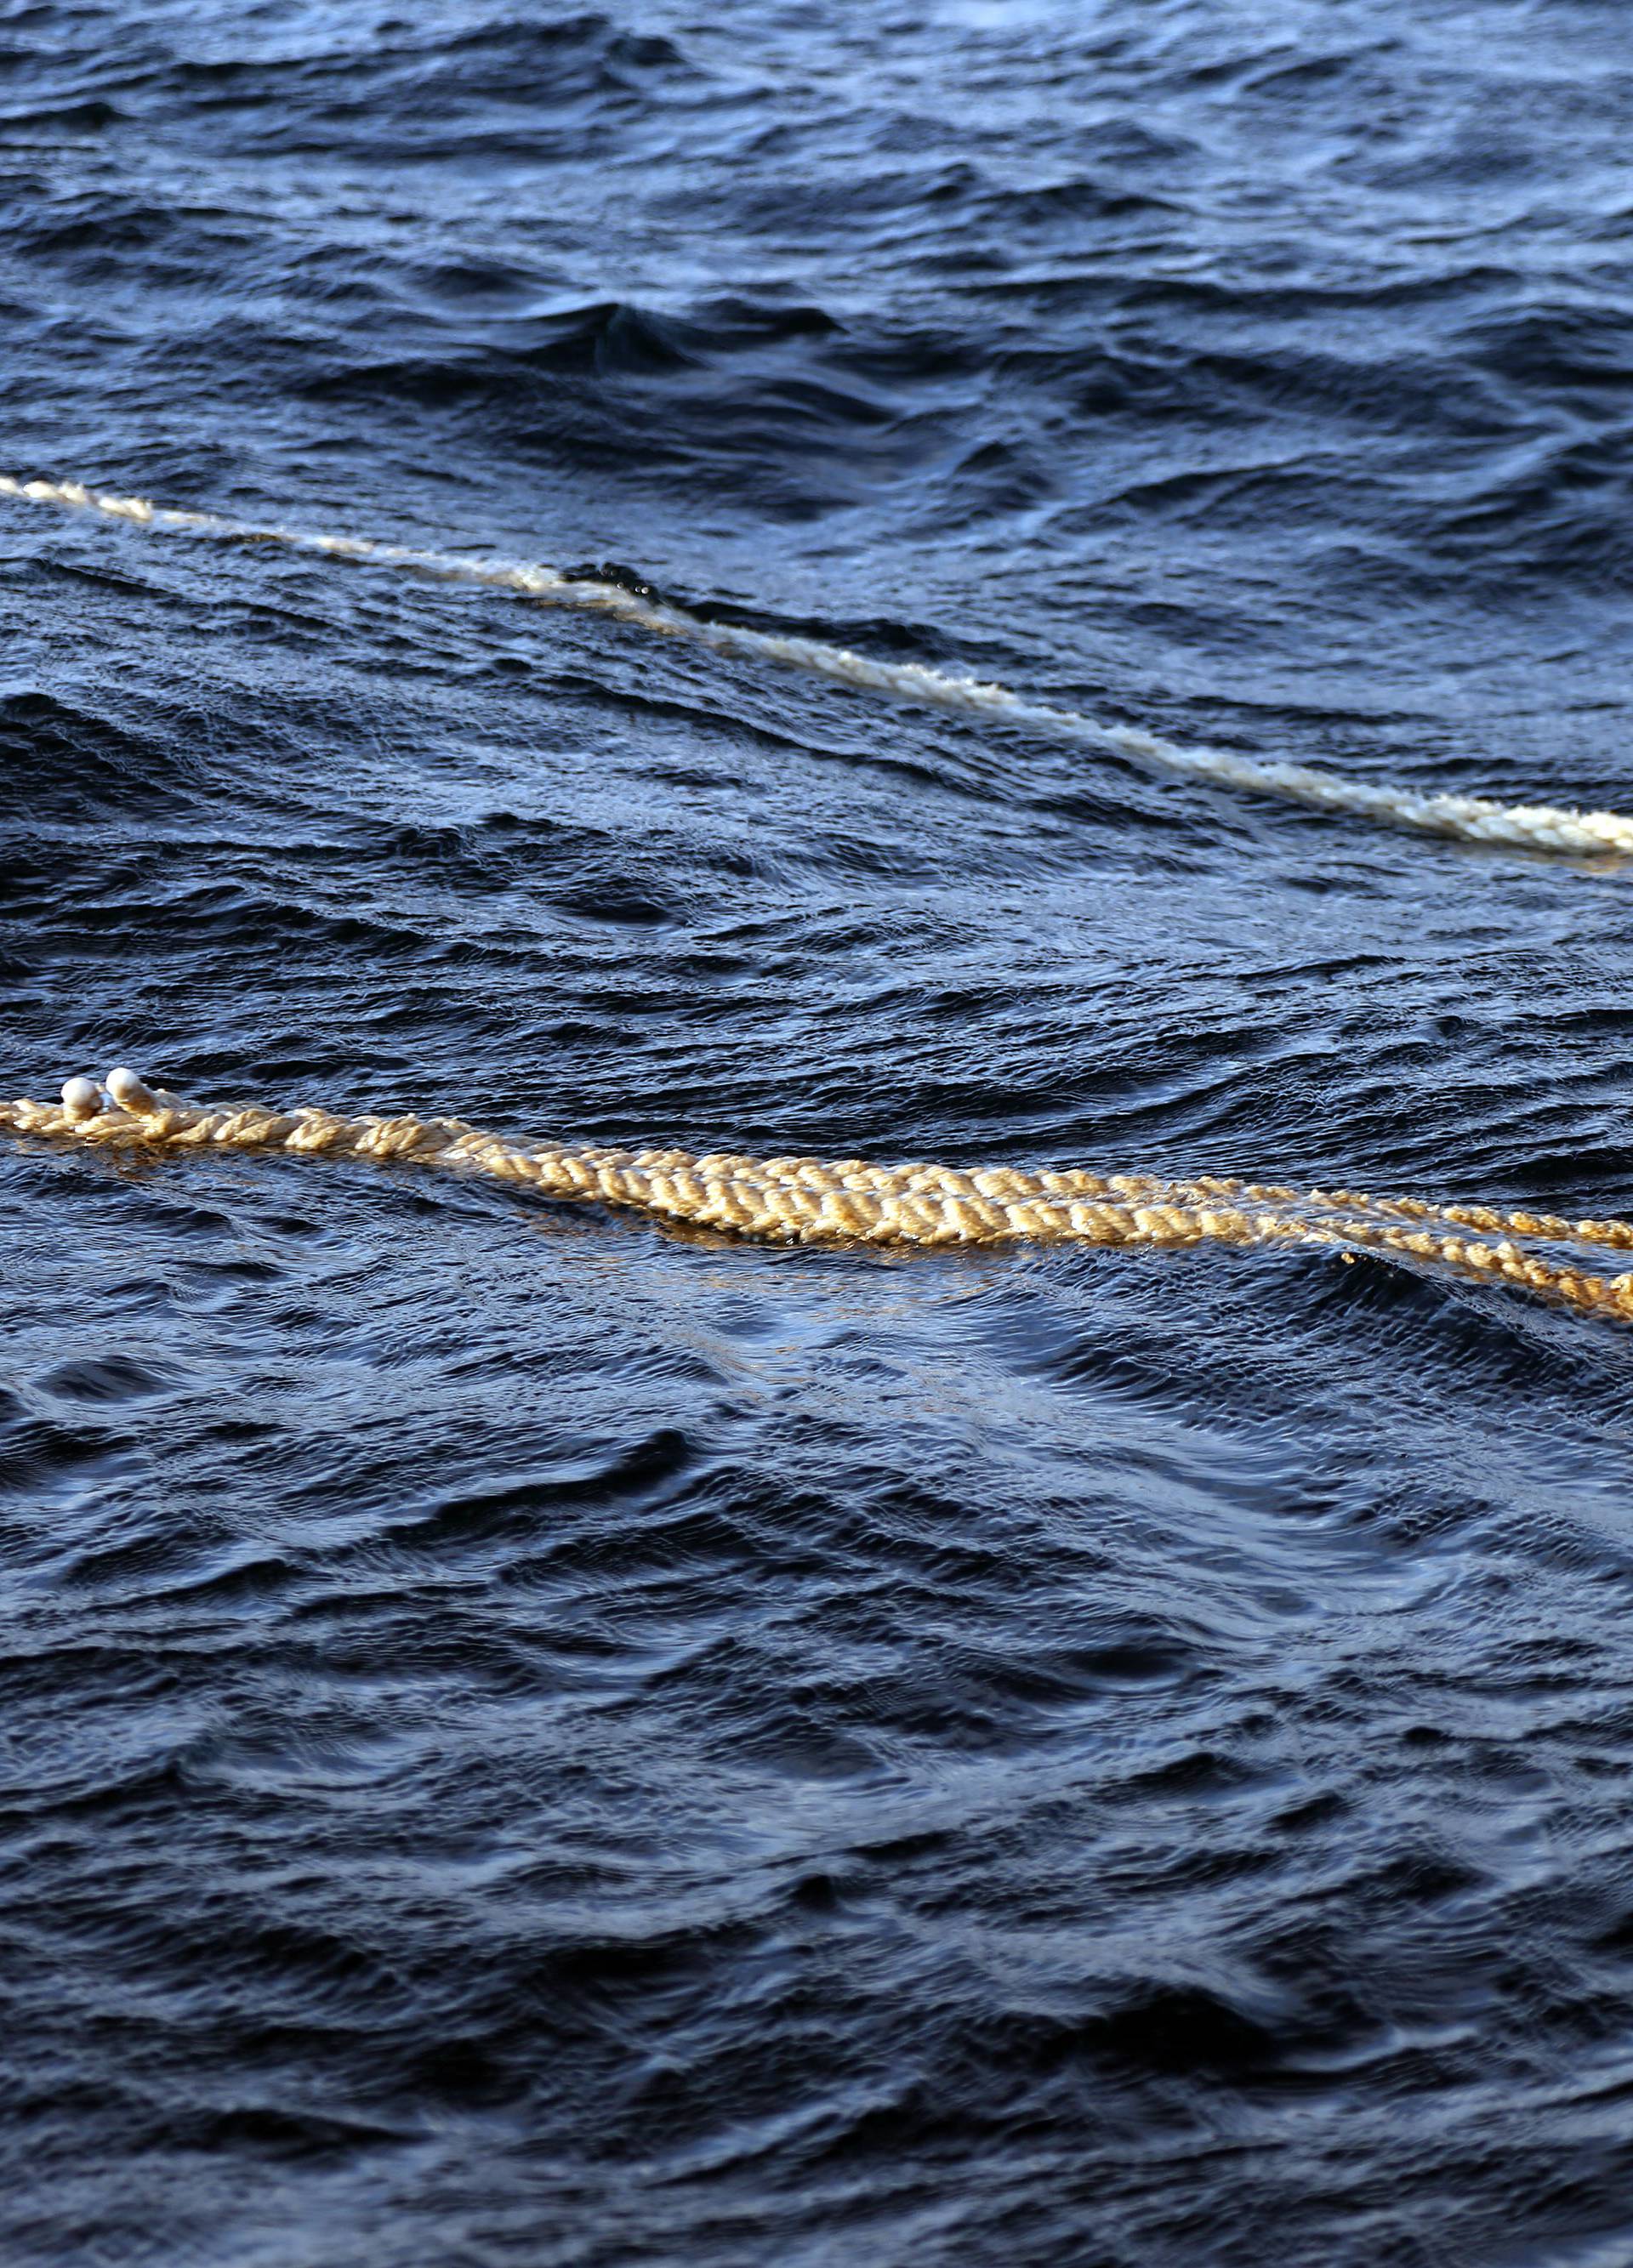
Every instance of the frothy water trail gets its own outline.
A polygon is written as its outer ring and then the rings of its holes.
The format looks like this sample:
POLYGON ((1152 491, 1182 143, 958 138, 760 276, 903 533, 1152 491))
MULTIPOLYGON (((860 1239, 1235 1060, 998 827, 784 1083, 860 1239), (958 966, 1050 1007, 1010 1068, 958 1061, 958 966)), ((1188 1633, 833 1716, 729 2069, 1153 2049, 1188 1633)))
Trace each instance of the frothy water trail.
POLYGON ((920 1162, 894 1167, 804 1158, 759 1160, 734 1154, 519 1145, 458 1120, 340 1116, 321 1108, 203 1108, 149 1086, 136 1073, 118 1067, 101 1086, 81 1076, 68 1080, 57 1104, 23 1099, 0 1105, 0 1124, 19 1131, 115 1146, 220 1147, 365 1158, 500 1179, 556 1198, 588 1199, 664 1221, 777 1242, 942 1247, 1023 1241, 1171 1248, 1209 1243, 1364 1250, 1415 1262, 1445 1276, 1505 1281, 1584 1314, 1633 1320, 1633 1272, 1607 1278, 1545 1257, 1537 1246, 1633 1248, 1633 1223, 1585 1221, 1264 1187, 1217 1178, 1176 1184, 1147 1177, 994 1168, 969 1172, 920 1162))
POLYGON ((1569 857, 1633 856, 1633 816, 1541 806, 1504 806, 1482 799, 1365 784, 1312 766, 1256 760, 1204 744, 1186 747, 1136 728, 1105 724, 1081 712, 1030 700, 1004 686, 951 675, 923 665, 885 663, 818 640, 703 620, 676 605, 542 564, 504 561, 485 562, 351 535, 303 531, 97 491, 82 483, 0 476, 0 495, 85 511, 148 527, 244 543, 261 543, 487 585, 549 603, 607 615, 631 626, 695 643, 720 652, 800 669, 865 690, 962 714, 1001 718, 1031 731, 1120 755, 1160 773, 1420 833, 1569 857))

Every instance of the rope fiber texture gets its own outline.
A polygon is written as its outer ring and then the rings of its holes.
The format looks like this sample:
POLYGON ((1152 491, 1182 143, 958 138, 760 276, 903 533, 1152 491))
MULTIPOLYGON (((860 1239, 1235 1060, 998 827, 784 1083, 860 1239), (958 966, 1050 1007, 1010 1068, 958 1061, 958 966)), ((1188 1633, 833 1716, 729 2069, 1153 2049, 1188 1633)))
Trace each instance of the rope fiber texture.
POLYGON ((151 528, 248 544, 262 544, 495 587, 543 602, 607 615, 628 625, 733 655, 802 670, 859 688, 961 714, 1000 718, 1031 732, 1119 755, 1155 772, 1414 831, 1537 852, 1592 858, 1633 855, 1633 817, 1614 813, 1499 804, 1481 799, 1367 784, 1314 767, 1251 758, 1211 746, 1182 746, 1137 728, 1105 724, 1077 711, 1032 701, 1002 686, 948 674, 924 665, 884 663, 820 641, 704 620, 676 605, 584 571, 506 561, 484 561, 347 535, 311 533, 239 520, 208 512, 162 507, 140 497, 107 494, 73 481, 23 480, 0 474, 0 496, 92 512, 151 528))
POLYGON ((207 1147, 403 1162, 452 1174, 491 1176, 552 1198, 589 1200, 651 1218, 779 1243, 946 1247, 1031 1242, 1174 1248, 1213 1242, 1241 1247, 1300 1247, 1400 1259, 1434 1274, 1510 1284, 1584 1314, 1633 1321, 1633 1271, 1607 1277, 1584 1267, 1596 1251, 1633 1252, 1633 1224, 1335 1192, 1259 1186, 1222 1177, 1173 1183, 1146 1176, 992 1168, 968 1172, 924 1162, 887 1167, 843 1160, 518 1145, 454 1119, 338 1116, 319 1108, 203 1107, 188 1102, 119 1067, 102 1083, 71 1078, 58 1101, 0 1101, 0 1128, 115 1149, 207 1147))

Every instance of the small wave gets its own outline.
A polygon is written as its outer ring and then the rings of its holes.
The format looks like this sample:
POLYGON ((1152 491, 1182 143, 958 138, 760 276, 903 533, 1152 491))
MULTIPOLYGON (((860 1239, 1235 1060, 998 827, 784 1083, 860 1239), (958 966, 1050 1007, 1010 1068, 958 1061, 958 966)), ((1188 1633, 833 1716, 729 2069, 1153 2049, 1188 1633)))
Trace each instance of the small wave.
POLYGON ((178 747, 176 735, 159 725, 146 733, 44 692, 23 690, 0 695, 0 770, 11 777, 34 817, 82 822, 89 812, 127 812, 151 817, 181 813, 193 806, 202 778, 198 769, 178 747))

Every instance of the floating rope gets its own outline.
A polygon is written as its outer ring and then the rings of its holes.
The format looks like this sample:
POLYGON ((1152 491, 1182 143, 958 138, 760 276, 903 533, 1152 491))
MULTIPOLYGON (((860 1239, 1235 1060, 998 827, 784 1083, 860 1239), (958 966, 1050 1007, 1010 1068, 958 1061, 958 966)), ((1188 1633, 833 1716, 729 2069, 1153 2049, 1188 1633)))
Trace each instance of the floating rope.
POLYGON ((1211 1241, 1241 1247, 1296 1246, 1400 1258, 1457 1278, 1507 1282, 1585 1314, 1633 1320, 1633 1271, 1612 1277, 1585 1272, 1578 1263, 1589 1249, 1633 1250, 1633 1225, 1321 1191, 1262 1187, 1225 1178, 1170 1183, 1149 1177, 992 1168, 968 1172, 921 1162, 890 1167, 859 1161, 518 1145, 454 1119, 338 1116, 312 1106, 290 1111, 191 1105, 121 1067, 102 1084, 71 1078, 57 1102, 0 1101, 0 1127, 106 1147, 225 1148, 404 1162, 448 1174, 488 1175, 556 1198, 588 1200, 663 1220, 779 1243, 943 1247, 1033 1242, 1173 1248, 1211 1241))
POLYGON ((604 579, 605 571, 566 571, 514 562, 488 562, 344 535, 307 533, 100 492, 76 482, 24 481, 0 475, 0 495, 96 512, 148 527, 248 544, 258 543, 497 587, 548 603, 608 615, 626 624, 731 654, 809 671, 856 688, 957 713, 1000 718, 1031 731, 1120 755, 1154 771, 1419 832, 1534 851, 1590 857, 1633 854, 1633 819, 1615 813, 1502 805, 1482 799, 1371 785, 1312 767, 1252 759, 1207 745, 1182 746, 1136 728, 1105 724, 1080 712, 1029 700, 1003 686, 948 674, 923 665, 884 663, 817 640, 704 620, 644 587, 604 579))

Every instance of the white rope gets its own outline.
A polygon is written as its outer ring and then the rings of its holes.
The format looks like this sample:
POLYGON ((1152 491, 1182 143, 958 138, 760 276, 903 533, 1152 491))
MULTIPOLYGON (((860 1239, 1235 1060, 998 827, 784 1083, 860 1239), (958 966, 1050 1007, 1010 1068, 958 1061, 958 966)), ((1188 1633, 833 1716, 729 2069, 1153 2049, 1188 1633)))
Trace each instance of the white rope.
POLYGON ((1029 700, 1001 685, 950 675, 923 665, 884 663, 823 642, 702 620, 677 606, 608 583, 537 564, 470 558, 339 534, 305 532, 97 491, 79 482, 0 477, 0 495, 98 513, 146 527, 245 543, 271 543, 305 553, 405 570, 503 589, 541 601, 608 615, 629 625, 731 654, 798 668, 866 690, 963 714, 998 718, 1036 733, 1118 755, 1157 772, 1423 833, 1574 857, 1633 854, 1633 820, 1621 814, 1524 806, 1506 806, 1482 799, 1365 784, 1311 766, 1253 759, 1207 745, 1182 746, 1136 728, 1104 724, 1083 713, 1029 700))
POLYGON ((992 1168, 967 1171, 920 1162, 892 1167, 843 1161, 514 1144, 457 1120, 339 1116, 312 1105, 292 1110, 193 1105, 119 1067, 101 1085, 81 1076, 68 1080, 58 1101, 0 1101, 0 1128, 105 1147, 225 1148, 399 1161, 444 1173, 486 1175, 555 1197, 594 1201, 659 1219, 777 1243, 954 1246, 1033 1242, 1176 1248, 1205 1243, 1376 1252, 1452 1278, 1505 1282, 1585 1314, 1633 1321, 1633 1271, 1607 1278, 1582 1264, 1596 1250, 1633 1248, 1633 1222, 1588 1220, 1252 1185, 1218 1178, 1172 1184, 1145 1176, 992 1168))

